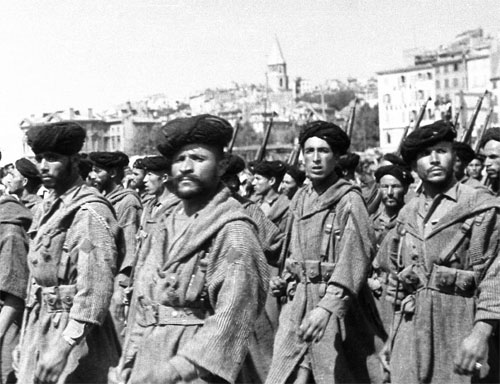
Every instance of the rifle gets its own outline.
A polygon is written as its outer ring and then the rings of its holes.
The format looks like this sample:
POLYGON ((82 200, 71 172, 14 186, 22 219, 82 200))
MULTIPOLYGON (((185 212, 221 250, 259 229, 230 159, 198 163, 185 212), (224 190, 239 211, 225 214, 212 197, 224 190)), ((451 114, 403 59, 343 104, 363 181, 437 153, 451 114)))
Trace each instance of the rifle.
POLYGON ((349 138, 352 138, 352 133, 353 133, 356 110, 356 107, 358 100, 357 98, 354 98, 353 105, 351 108, 350 115, 346 128, 346 132, 349 138))
POLYGON ((237 119, 235 126, 234 132, 231 140, 228 146, 227 152, 229 153, 227 154, 231 154, 235 143, 236 137, 239 131, 240 127, 239 121, 237 119))
MULTIPOLYGON (((422 105, 416 120, 415 121, 414 130, 416 130, 419 128, 421 121, 422 121, 425 114, 427 103, 431 100, 430 96, 422 105)), ((399 143, 396 153, 400 155, 402 147, 404 141, 408 134, 409 130, 411 126, 411 122, 405 129, 399 143)))
POLYGON ((298 142, 294 147, 292 151, 289 156, 288 161, 287 159, 287 164, 292 166, 296 166, 298 162, 300 151, 300 145, 298 142))
POLYGON ((478 99, 474 112, 469 123, 469 125, 463 136, 461 140, 464 143, 469 144, 475 124, 478 115, 481 109, 481 106, 484 98, 488 93, 487 89, 482 96, 478 99))
POLYGON ((266 148, 269 138, 271 130, 273 123, 273 119, 271 116, 269 124, 267 127, 265 132, 263 141, 256 155, 255 160, 256 162, 260 162, 264 159, 266 148))
POLYGON ((493 114, 493 107, 491 107, 486 118, 484 123, 483 128, 478 135, 475 148, 475 152, 477 153, 479 152, 481 143, 483 139, 484 135, 488 128, 492 114, 493 114))
POLYGON ((463 107, 461 106, 463 105, 461 105, 457 112, 456 112, 453 125, 454 125, 454 126, 457 131, 457 127, 459 122, 459 118, 463 107))

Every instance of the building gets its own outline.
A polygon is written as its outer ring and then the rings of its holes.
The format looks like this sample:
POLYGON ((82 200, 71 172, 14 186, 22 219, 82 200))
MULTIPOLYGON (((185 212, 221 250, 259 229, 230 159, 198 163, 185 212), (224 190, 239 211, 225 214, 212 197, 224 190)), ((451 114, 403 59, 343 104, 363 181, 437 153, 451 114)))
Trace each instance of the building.
POLYGON ((272 48, 271 52, 268 58, 267 69, 267 79, 268 87, 274 92, 279 92, 288 91, 289 87, 287 71, 287 65, 282 52, 281 47, 276 36, 275 43, 272 48))

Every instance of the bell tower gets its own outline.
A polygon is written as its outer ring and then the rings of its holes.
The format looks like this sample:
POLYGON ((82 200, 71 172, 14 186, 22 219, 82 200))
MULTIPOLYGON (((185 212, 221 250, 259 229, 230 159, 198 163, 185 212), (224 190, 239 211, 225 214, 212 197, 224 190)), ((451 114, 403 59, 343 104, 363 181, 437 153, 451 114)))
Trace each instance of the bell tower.
POLYGON ((267 78, 268 84, 271 90, 275 92, 287 91, 289 88, 287 72, 286 67, 286 63, 277 37, 275 37, 275 42, 273 46, 270 54, 268 58, 267 71, 267 78))

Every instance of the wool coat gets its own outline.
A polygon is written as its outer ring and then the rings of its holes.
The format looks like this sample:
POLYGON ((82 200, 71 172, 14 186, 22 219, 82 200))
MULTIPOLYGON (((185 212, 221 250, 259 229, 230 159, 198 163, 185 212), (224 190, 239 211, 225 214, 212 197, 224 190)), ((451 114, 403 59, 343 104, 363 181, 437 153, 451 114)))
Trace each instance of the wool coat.
MULTIPOLYGON (((193 217, 183 232, 172 234, 167 224, 157 226, 152 235, 154 251, 148 254, 140 271, 135 288, 137 299, 134 304, 139 306, 136 318, 138 325, 144 327, 134 359, 130 383, 163 383, 162 369, 170 366, 179 371, 188 362, 204 373, 195 382, 235 382, 248 350, 248 340, 256 320, 263 307, 268 287, 268 268, 257 235, 255 224, 236 201, 230 197, 230 191, 221 185, 213 199, 193 217), (144 322, 143 309, 148 306, 160 304, 165 308, 180 307, 189 308, 207 305, 205 321, 190 325, 175 320, 165 324, 148 325, 144 322), (201 257, 207 263, 202 295, 190 299, 188 293, 193 276, 198 270, 201 257)), ((170 219, 174 209, 167 213, 166 221, 170 219)))
MULTIPOLYGON (((497 200, 482 189, 476 189, 457 182, 450 190, 435 197, 428 214, 423 209, 426 203, 424 193, 414 199, 401 210, 398 217, 398 225, 386 237, 377 256, 383 269, 397 273, 412 271, 418 276, 419 288, 414 292, 405 290, 408 302, 414 305, 404 307, 403 315, 397 317, 393 326, 396 330, 391 357, 391 378, 393 383, 468 383, 478 379, 454 373, 454 360, 461 343, 470 333, 475 322, 482 320, 497 322, 500 318, 500 307, 499 294, 500 290, 499 229, 498 215, 500 206, 497 200), (448 291, 464 285, 461 281, 461 271, 472 272, 474 277, 468 288, 476 288, 473 295, 458 294, 448 291), (443 267, 452 268, 452 275, 443 275, 437 280, 438 284, 447 284, 441 289, 433 288, 432 277, 443 267), (445 203, 447 208, 438 211, 445 203), (465 223, 472 217, 473 223, 465 223), (433 212, 438 212, 433 220, 433 212), (398 267, 398 247, 400 247, 398 267), (427 221, 426 215, 431 215, 427 221)), ((494 358, 495 346, 491 345, 490 352, 491 375, 498 374, 498 354, 494 358)), ((484 382, 498 382, 498 378, 484 382)))
MULTIPOLYGON (((27 262, 28 248, 28 238, 26 232, 30 225, 32 220, 32 216, 31 212, 12 196, 1 196, 0 201, 0 299, 3 300, 7 294, 24 300, 26 296, 26 289, 29 275, 27 262)), ((14 349, 18 343, 22 316, 22 310, 18 317, 9 327, 3 337, 1 346, 0 365, 0 383, 14 382, 14 374, 12 366, 12 354, 14 349)))
POLYGON ((318 196, 311 184, 299 190, 292 200, 290 209, 293 219, 290 243, 289 258, 298 261, 320 261, 321 245, 330 211, 335 210, 335 219, 334 230, 337 236, 331 236, 328 259, 335 261, 336 265, 329 280, 325 295, 320 297, 319 284, 298 282, 294 296, 283 305, 279 320, 279 326, 274 345, 274 353, 270 371, 266 382, 270 384, 284 384, 305 356, 310 360, 313 378, 317 384, 346 383, 363 383, 380 381, 381 371, 375 352, 376 325, 374 318, 376 314, 371 293, 366 285, 366 281, 372 259, 373 233, 366 208, 359 188, 342 178, 318 196), (316 307, 322 307, 331 313, 323 338, 318 342, 306 343, 298 336, 298 329, 306 315, 316 307), (331 291, 340 286, 348 295, 342 300, 331 291))
POLYGON ((84 325, 83 339, 71 350, 65 367, 57 383, 97 383, 106 382, 108 369, 118 361, 119 348, 113 326, 107 314, 113 289, 113 282, 117 255, 118 227, 111 204, 93 189, 87 187, 80 178, 65 194, 41 204, 29 232, 31 238, 28 259, 31 280, 28 288, 27 311, 21 337, 18 379, 20 383, 33 383, 38 354, 43 354, 56 339, 61 338, 68 324, 84 325))

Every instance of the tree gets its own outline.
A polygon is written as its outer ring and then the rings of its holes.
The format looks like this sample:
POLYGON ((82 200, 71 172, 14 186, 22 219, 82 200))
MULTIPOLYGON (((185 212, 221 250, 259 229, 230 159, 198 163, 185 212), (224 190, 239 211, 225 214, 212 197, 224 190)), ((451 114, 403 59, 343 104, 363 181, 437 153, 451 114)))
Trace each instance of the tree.
MULTIPOLYGON (((324 94, 324 100, 326 105, 330 108, 332 108, 338 111, 342 110, 345 107, 355 98, 355 93, 351 90, 341 90, 334 93, 328 93, 324 94)), ((321 103, 321 94, 306 94, 303 96, 298 98, 298 101, 305 101, 311 103, 321 103)))
POLYGON ((379 124, 378 107, 377 105, 372 108, 366 103, 357 108, 354 127, 351 140, 351 151, 364 151, 368 148, 374 147, 378 147, 380 142, 379 137, 379 124))
POLYGON ((249 121, 244 121, 246 122, 241 123, 235 142, 235 146, 237 147, 253 145, 261 143, 263 138, 263 134, 260 134, 255 131, 252 125, 249 121))

